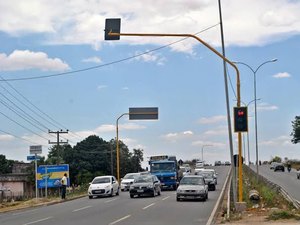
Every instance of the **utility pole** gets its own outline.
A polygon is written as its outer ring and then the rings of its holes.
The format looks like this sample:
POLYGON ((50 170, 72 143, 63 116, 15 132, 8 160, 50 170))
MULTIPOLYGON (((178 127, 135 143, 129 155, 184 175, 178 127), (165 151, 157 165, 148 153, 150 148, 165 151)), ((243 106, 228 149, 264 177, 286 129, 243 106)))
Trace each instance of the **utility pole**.
POLYGON ((68 130, 64 131, 62 129, 59 131, 52 131, 48 130, 48 133, 51 134, 56 134, 57 136, 57 141, 55 142, 48 141, 48 144, 56 144, 57 146, 57 150, 58 160, 57 164, 60 164, 60 160, 61 156, 59 148, 60 143, 61 144, 67 144, 68 142, 68 140, 66 141, 59 140, 59 135, 62 134, 68 133, 68 130))

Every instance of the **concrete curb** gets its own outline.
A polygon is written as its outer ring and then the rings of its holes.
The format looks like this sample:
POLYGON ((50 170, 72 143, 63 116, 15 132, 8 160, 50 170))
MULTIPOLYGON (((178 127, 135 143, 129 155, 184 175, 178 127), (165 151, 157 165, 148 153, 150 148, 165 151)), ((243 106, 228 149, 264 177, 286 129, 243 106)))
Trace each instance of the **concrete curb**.
POLYGON ((219 197, 211 214, 206 224, 206 225, 210 225, 213 224, 214 221, 216 217, 217 211, 219 208, 221 203, 221 199, 223 199, 226 188, 228 184, 229 178, 231 174, 232 169, 230 169, 227 175, 223 186, 219 197))

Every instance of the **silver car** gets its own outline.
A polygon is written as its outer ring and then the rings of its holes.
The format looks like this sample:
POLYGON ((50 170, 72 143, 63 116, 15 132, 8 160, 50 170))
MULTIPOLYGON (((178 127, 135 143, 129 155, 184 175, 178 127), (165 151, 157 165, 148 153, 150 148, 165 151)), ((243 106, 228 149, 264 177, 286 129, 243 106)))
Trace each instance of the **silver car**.
POLYGON ((198 175, 185 175, 181 180, 177 189, 176 194, 176 200, 179 201, 182 199, 195 199, 202 200, 206 201, 208 197, 208 187, 205 183, 205 181, 203 177, 198 175))

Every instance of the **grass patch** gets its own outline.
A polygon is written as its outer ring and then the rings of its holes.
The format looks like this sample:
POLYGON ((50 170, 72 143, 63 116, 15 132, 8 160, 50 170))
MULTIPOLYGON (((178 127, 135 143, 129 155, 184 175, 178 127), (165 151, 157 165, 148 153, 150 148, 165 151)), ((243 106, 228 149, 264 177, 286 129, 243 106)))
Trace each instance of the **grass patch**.
POLYGON ((293 219, 300 220, 300 216, 294 212, 289 212, 284 210, 282 211, 275 211, 270 214, 267 218, 268 220, 272 220, 289 219, 293 219))

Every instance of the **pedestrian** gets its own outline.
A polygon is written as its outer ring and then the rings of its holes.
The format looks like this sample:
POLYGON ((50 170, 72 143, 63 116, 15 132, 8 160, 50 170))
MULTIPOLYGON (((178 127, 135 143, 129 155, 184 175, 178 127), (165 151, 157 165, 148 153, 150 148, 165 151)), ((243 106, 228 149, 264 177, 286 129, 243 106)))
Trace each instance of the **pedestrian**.
POLYGON ((67 180, 67 173, 65 173, 61 180, 61 183, 62 187, 61 185, 62 189, 61 198, 64 199, 66 198, 66 194, 67 180))

